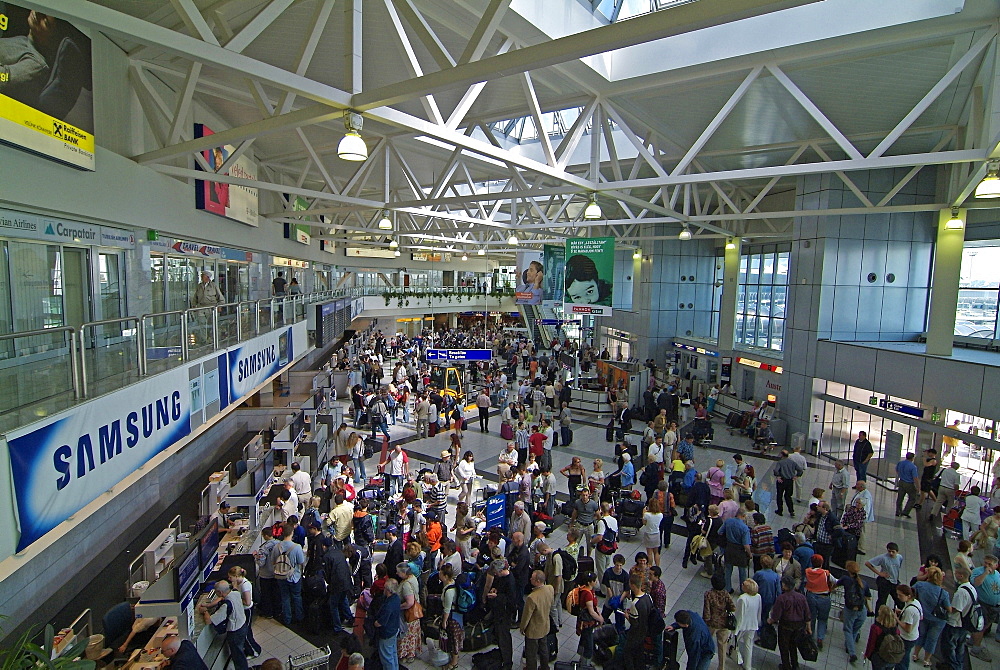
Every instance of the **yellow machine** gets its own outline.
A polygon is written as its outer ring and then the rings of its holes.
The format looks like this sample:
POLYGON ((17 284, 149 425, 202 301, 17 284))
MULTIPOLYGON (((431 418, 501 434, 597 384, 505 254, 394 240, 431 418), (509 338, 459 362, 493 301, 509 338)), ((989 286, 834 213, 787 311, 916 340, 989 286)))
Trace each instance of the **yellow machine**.
POLYGON ((465 397, 460 370, 454 367, 449 367, 443 368, 435 366, 430 371, 431 382, 436 388, 440 389, 443 396, 455 398, 457 402, 465 404, 465 397))

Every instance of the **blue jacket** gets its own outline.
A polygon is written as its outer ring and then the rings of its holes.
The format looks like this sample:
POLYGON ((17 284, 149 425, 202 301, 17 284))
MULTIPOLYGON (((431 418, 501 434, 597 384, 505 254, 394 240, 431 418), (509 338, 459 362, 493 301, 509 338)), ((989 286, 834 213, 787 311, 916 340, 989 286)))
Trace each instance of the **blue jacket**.
POLYGON ((697 472, 694 468, 685 471, 684 479, 682 485, 684 489, 690 489, 694 485, 697 472))
POLYGON ((753 576, 754 581, 757 582, 762 604, 762 608, 765 612, 769 610, 781 592, 780 581, 781 576, 772 569, 757 571, 753 576))
POLYGON ((795 558, 801 566, 804 574, 805 569, 812 568, 812 558, 815 553, 813 546, 807 540, 806 542, 797 546, 793 552, 793 558, 795 558))
POLYGON ((182 640, 177 652, 171 659, 170 666, 171 670, 208 670, 206 665, 192 642, 188 640, 182 640))
POLYGON ((682 631, 688 657, 687 670, 696 670, 706 657, 710 658, 715 655, 716 647, 713 637, 706 623, 698 613, 688 610, 692 623, 687 627, 681 627, 675 622, 672 626, 682 631))
POLYGON ((401 601, 398 594, 393 594, 384 600, 378 611, 376 619, 379 624, 378 629, 378 633, 379 639, 389 639, 399 634, 401 623, 401 601))
POLYGON ((623 466, 621 470, 621 484, 623 487, 635 485, 635 472, 634 467, 631 461, 627 461, 623 466))
POLYGON ((719 529, 719 534, 725 536, 728 543, 738 545, 751 545, 751 539, 750 530, 745 521, 734 517, 726 520, 719 529))

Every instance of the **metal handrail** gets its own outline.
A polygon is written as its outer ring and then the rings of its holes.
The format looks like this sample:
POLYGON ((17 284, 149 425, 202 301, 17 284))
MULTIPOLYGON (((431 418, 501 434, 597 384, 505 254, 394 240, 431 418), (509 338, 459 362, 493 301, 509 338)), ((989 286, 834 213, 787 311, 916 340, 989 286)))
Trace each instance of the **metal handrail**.
POLYGON ((81 397, 80 384, 80 376, 78 367, 76 330, 71 326, 58 327, 13 333, 5 334, 0 335, 0 341, 13 340, 24 337, 30 337, 46 335, 58 332, 68 332, 70 335, 70 360, 72 383, 74 392, 74 396, 77 400, 81 397))
POLYGON ((265 303, 269 308, 270 330, 275 328, 275 308, 282 305, 290 305, 292 310, 288 323, 294 323, 305 319, 305 306, 312 303, 349 295, 349 289, 332 289, 324 291, 282 296, 271 296, 266 298, 159 312, 88 322, 76 327, 64 326, 12 333, 0 334, 0 342, 40 336, 50 336, 55 333, 69 333, 68 349, 72 385, 75 399, 79 400, 88 397, 89 393, 85 355, 85 333, 88 328, 135 322, 136 326, 138 373, 140 377, 149 376, 147 336, 149 332, 148 319, 179 316, 181 332, 181 361, 187 361, 190 357, 189 345, 190 319, 192 313, 212 310, 213 349, 217 351, 221 348, 219 332, 219 315, 222 308, 236 307, 237 341, 243 342, 251 334, 243 332, 242 309, 254 309, 252 337, 261 334, 260 313, 265 303))
MULTIPOLYGON (((81 378, 80 389, 82 397, 86 398, 88 394, 88 388, 86 358, 84 354, 85 344, 84 334, 86 329, 97 326, 110 325, 135 321, 138 335, 142 330, 140 323, 141 317, 134 317, 124 317, 113 319, 107 319, 83 324, 77 328, 77 341, 79 345, 79 360, 78 364, 81 378)), ((139 341, 137 348, 137 367, 140 376, 144 376, 145 361, 144 350, 144 338, 139 341)))

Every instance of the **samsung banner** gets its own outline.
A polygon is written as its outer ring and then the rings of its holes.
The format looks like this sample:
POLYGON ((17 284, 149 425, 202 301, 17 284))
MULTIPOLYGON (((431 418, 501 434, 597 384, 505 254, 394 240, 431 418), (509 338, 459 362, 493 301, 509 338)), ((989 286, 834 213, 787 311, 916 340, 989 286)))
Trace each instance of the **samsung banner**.
POLYGON ((604 238, 569 238, 566 242, 566 255, 564 289, 564 310, 569 313, 580 314, 591 314, 597 316, 611 316, 613 288, 615 240, 609 236, 604 238))
POLYGON ((293 360, 294 345, 291 325, 255 338, 219 356, 219 367, 223 373, 220 377, 223 406, 236 403, 293 360))
MULTIPOLYGON (((258 226, 258 189, 250 187, 202 180, 196 180, 196 207, 215 214, 253 226, 258 226)), ((251 180, 257 180, 257 164, 244 154, 239 156, 224 174, 234 177, 251 180)), ((222 145, 203 152, 204 157, 214 172, 219 172, 235 149, 232 145, 222 145)), ((194 137, 198 138, 214 134, 212 130, 203 124, 195 124, 194 137)), ((200 164, 195 165, 201 170, 200 164)))
MULTIPOLYGON (((165 449, 169 448, 226 405, 235 403, 293 361, 293 351, 305 352, 308 334, 305 320, 258 337, 220 354, 199 359, 8 433, 6 438, 20 533, 16 550, 20 551, 69 518, 165 449)), ((0 495, 8 495, 7 483, 3 484, 0 495)))
POLYGON ((21 531, 17 549, 23 549, 98 497, 157 454, 190 433, 188 375, 187 368, 178 368, 54 416, 41 427, 36 424, 8 433, 7 439, 21 531))
POLYGON ((95 155, 91 42, 87 36, 66 21, 7 2, 0 2, 0 141, 81 169, 94 170, 95 155))

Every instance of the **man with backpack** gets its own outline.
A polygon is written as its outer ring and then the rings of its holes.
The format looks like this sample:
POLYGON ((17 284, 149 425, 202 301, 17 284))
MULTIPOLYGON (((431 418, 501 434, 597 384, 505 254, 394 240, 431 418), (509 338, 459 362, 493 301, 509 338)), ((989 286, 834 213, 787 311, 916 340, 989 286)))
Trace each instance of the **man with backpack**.
POLYGON ((353 595, 354 582, 350 567, 341 546, 335 543, 327 551, 324 556, 324 572, 328 581, 328 602, 331 625, 335 633, 343 632, 342 620, 352 620, 348 596, 353 595))
MULTIPOLYGON (((989 623, 1000 624, 1000 572, 998 572, 998 558, 992 555, 985 555, 982 566, 973 570, 970 577, 970 581, 977 591, 978 601, 985 615, 987 624, 980 632, 973 633, 971 637, 969 652, 978 659, 988 662, 992 661, 991 655, 982 646, 982 641, 988 629, 989 623)), ((1000 627, 997 631, 997 638, 1000 642, 1000 627)))
MULTIPOLYGON (((592 539, 595 551, 595 572, 601 579, 610 566, 612 559, 618 549, 617 537, 619 529, 618 521, 614 517, 612 513, 612 507, 610 503, 601 503, 598 518, 595 524, 595 533, 592 539)), ((603 597, 603 593, 598 592, 599 596, 603 597)))
POLYGON ((386 400, 387 396, 387 391, 383 388, 371 401, 368 406, 368 413, 369 421, 372 431, 372 440, 376 441, 378 430, 381 430, 386 439, 390 439, 388 428, 388 415, 389 411, 386 400))
POLYGON ((970 571, 964 567, 958 565, 953 572, 957 587, 952 597, 950 612, 941 638, 940 649, 946 666, 952 670, 965 670, 965 653, 970 631, 966 626, 977 627, 970 619, 973 607, 978 605, 978 598, 975 588, 969 583, 970 571))
POLYGON ((269 553, 270 569, 277 583, 280 600, 280 618, 283 624, 287 626, 294 622, 301 622, 305 616, 302 599, 302 584, 303 572, 306 562, 305 554, 301 546, 291 540, 294 529, 292 524, 284 523, 282 527, 282 541, 277 543, 269 553))
POLYGON ((576 572, 576 561, 563 550, 554 550, 544 541, 538 545, 538 552, 544 561, 543 568, 547 584, 553 587, 554 596, 550 615, 557 626, 562 626, 561 608, 561 598, 564 586, 567 582, 566 573, 567 563, 572 562, 572 572, 576 572))
MULTIPOLYGON (((642 590, 643 576, 638 574, 632 574, 629 579, 629 585, 631 592, 631 597, 623 602, 626 616, 629 622, 629 626, 623 647, 618 653, 622 653, 623 667, 627 670, 644 670, 645 666, 644 657, 644 648, 645 638, 656 631, 650 631, 651 623, 656 615, 654 606, 651 596, 642 590)), ((662 634, 664 626, 660 625, 658 634, 662 634)), ((662 625, 662 615, 659 621, 662 625)))

